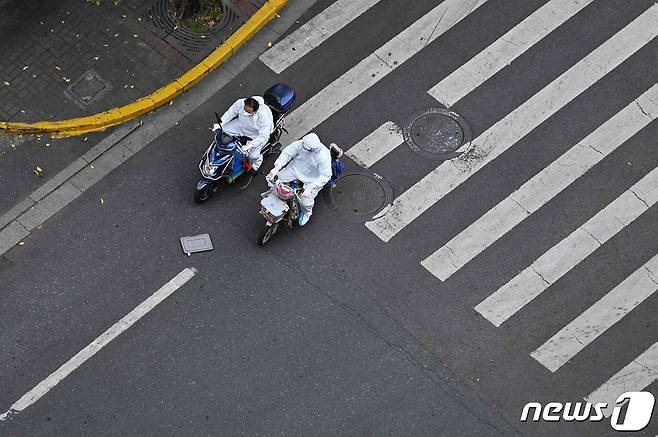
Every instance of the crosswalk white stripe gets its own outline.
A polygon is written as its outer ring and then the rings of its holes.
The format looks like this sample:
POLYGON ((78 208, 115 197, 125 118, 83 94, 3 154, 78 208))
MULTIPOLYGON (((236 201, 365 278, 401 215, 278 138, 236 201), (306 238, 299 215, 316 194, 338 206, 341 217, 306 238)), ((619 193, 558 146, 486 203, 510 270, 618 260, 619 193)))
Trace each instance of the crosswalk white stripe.
POLYGON ((445 0, 440 4, 338 78, 291 113, 286 120, 286 126, 289 132, 289 138, 297 139, 303 136, 394 70, 487 1, 488 0, 445 0))
POLYGON ((539 41, 594 0, 551 0, 481 52, 430 89, 428 93, 448 108, 453 105, 492 76, 505 67, 539 41))
POLYGON ((258 58, 276 73, 280 73, 300 59, 380 1, 381 0, 338 0, 323 11, 265 52, 258 58))
POLYGON ((559 77, 475 139, 470 150, 454 160, 445 162, 398 197, 384 215, 366 223, 367 227, 386 243, 406 226, 446 195, 542 123, 655 37, 658 32, 658 4, 653 6, 559 77))
POLYGON ((627 314, 658 290, 658 254, 629 276, 612 290, 533 352, 530 355, 552 372, 554 372, 627 314))
POLYGON ((524 184, 520 188, 490 210, 426 259, 420 263, 438 278, 444 281, 484 250, 549 201, 573 182, 643 128, 658 117, 658 84, 656 84, 544 169, 524 184))
POLYGON ((402 131, 394 122, 388 121, 379 127, 374 131, 348 150, 346 154, 358 164, 365 168, 370 167, 404 142, 402 131))
POLYGON ((606 402, 609 406, 604 411, 605 416, 610 416, 612 412, 612 408, 617 398, 622 394, 629 391, 641 391, 658 379, 658 342, 654 344, 597 389, 584 399, 592 403, 606 402))
POLYGON ((656 168, 571 234, 546 252, 527 268, 475 307, 478 312, 497 327, 530 302, 602 245, 652 206, 658 199, 658 168, 656 168))

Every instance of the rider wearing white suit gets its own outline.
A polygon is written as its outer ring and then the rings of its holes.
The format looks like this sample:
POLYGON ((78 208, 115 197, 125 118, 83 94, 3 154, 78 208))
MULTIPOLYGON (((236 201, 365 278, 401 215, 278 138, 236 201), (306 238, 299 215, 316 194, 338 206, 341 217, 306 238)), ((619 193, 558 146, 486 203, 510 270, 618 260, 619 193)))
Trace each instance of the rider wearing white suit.
POLYGON ((259 96, 254 96, 250 98, 237 100, 221 117, 223 129, 227 134, 234 136, 246 136, 252 138, 244 146, 244 150, 248 152, 248 158, 252 166, 254 171, 258 170, 263 161, 261 153, 261 149, 267 142, 274 129, 273 117, 270 109, 265 103, 263 98, 259 96))
POLYGON ((301 212, 298 223, 302 226, 307 223, 312 213, 315 198, 332 176, 331 157, 330 150, 323 144, 315 133, 309 133, 301 139, 292 143, 281 152, 271 172, 266 176, 271 182, 277 174, 281 182, 301 181, 304 185, 304 190, 299 200, 301 212))

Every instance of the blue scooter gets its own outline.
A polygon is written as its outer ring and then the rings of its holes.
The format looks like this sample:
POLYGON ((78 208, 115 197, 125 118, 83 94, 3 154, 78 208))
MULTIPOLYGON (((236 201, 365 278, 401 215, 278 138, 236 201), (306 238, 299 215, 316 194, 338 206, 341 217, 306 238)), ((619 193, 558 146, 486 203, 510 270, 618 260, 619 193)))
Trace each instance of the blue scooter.
MULTIPOLYGON (((202 203, 209 199, 217 189, 220 179, 232 183, 240 176, 251 169, 251 165, 248 160, 248 155, 243 148, 245 142, 251 140, 247 137, 236 137, 226 134, 221 127, 221 119, 215 111, 215 116, 220 128, 215 133, 214 139, 198 164, 201 176, 197 183, 194 198, 195 202, 202 203), (222 135, 231 139, 225 146, 221 144, 222 135)), ((287 132, 284 127, 285 113, 289 111, 293 104, 296 96, 293 89, 287 85, 279 83, 272 86, 264 93, 263 97, 267 106, 272 113, 274 124, 274 130, 260 152, 264 156, 281 151, 280 138, 283 132, 287 132)))
POLYGON ((213 140, 199 163, 199 169, 201 173, 201 177, 197 183, 194 195, 194 201, 198 203, 202 203, 209 199, 217 189, 219 181, 223 179, 230 183, 234 182, 238 177, 250 169, 251 166, 247 158, 249 154, 243 150, 242 138, 229 135, 224 132, 221 126, 221 121, 219 115, 215 113, 220 128, 215 131, 215 135, 213 140), (222 136, 227 137, 231 140, 228 144, 222 145, 220 140, 222 136))

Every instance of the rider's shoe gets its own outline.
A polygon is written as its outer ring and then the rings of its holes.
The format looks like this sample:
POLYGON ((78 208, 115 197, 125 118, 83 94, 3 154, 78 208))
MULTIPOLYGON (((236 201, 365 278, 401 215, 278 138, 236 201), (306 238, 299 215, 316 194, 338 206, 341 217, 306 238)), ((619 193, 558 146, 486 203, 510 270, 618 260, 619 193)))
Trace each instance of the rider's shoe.
POLYGON ((298 219, 298 223, 300 226, 304 226, 308 222, 310 218, 310 214, 307 213, 302 211, 299 216, 298 219))

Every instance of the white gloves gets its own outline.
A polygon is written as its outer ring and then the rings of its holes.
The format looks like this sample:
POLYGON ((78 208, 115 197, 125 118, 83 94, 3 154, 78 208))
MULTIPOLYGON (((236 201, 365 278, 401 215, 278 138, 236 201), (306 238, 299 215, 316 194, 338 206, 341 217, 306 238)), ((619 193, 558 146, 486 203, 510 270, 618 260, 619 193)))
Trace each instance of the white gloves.
POLYGON ((304 190, 301 195, 304 197, 311 197, 311 195, 315 187, 312 185, 306 185, 304 188, 304 190))
POLYGON ((214 133, 215 132, 221 128, 221 127, 218 123, 214 123, 211 129, 214 133))
POLYGON ((274 181, 280 170, 280 168, 276 166, 267 174, 266 179, 270 181, 274 181))

